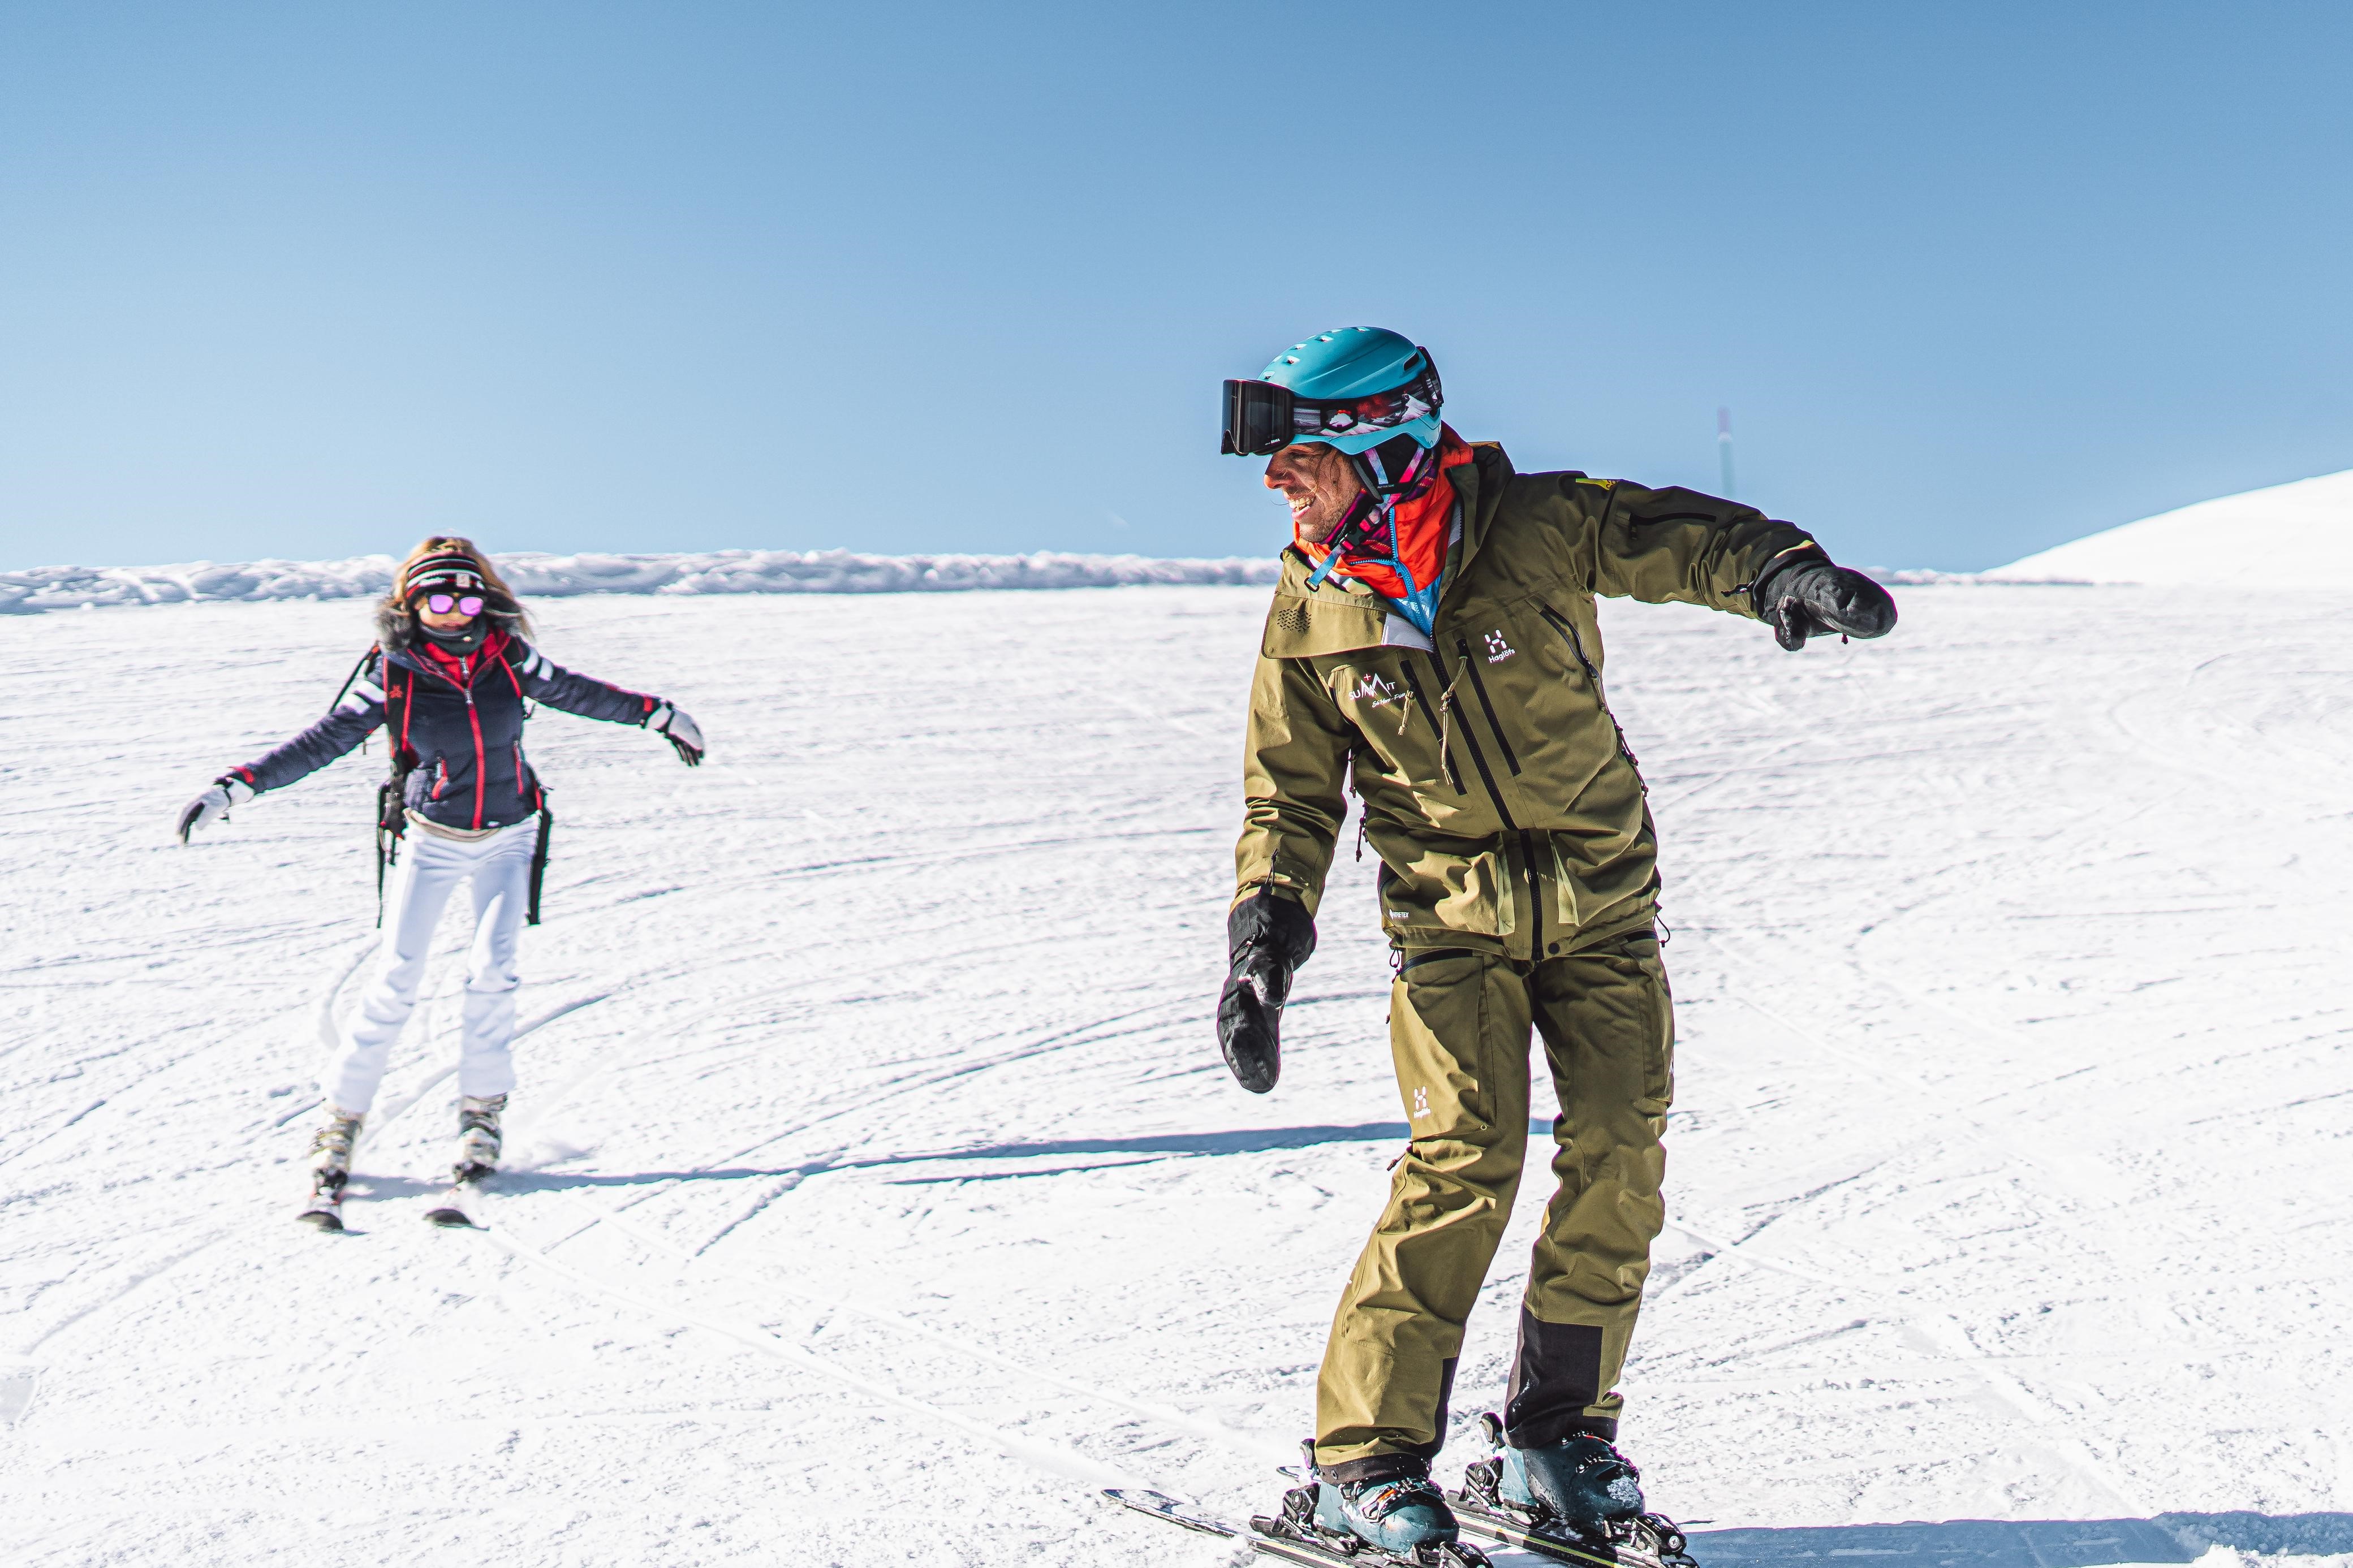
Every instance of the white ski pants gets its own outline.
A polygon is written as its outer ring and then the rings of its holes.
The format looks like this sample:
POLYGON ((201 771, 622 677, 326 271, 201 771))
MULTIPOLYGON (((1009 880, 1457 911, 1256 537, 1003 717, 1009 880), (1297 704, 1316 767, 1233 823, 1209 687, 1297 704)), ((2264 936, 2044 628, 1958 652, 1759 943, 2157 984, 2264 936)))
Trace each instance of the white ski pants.
POLYGON ((509 1092, 514 1082, 510 1050, 516 1008, 518 938, 527 910, 530 868, 536 844, 537 820, 534 816, 483 839, 470 842, 447 839, 413 826, 403 837, 400 858, 386 888, 383 942, 375 973, 320 1084, 333 1105, 348 1112, 369 1110, 398 1037, 416 1005, 435 929, 458 884, 470 879, 475 922, 462 1013, 459 1083, 462 1096, 489 1097, 509 1092))

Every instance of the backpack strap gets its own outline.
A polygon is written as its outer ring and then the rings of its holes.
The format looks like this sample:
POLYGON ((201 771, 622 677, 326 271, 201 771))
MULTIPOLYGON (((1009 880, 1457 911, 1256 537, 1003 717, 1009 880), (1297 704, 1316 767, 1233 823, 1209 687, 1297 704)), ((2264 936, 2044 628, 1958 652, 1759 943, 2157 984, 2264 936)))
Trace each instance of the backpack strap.
POLYGON ((410 744, 410 727, 413 715, 417 672, 392 665, 387 658, 384 669, 387 737, 391 743, 394 767, 404 775, 416 765, 417 755, 410 744))
POLYGON ((544 793, 542 789, 538 809, 539 823, 533 853, 530 866, 526 924, 535 927, 541 923, 541 900, 545 870, 548 864, 553 817, 545 804, 544 793))
POLYGON ((378 787, 375 834, 378 904, 377 925, 382 923, 384 886, 386 868, 396 862, 400 839, 405 830, 406 784, 418 759, 409 742, 417 672, 393 664, 386 657, 380 665, 390 763, 389 774, 378 787))
POLYGON ((330 705, 330 713, 337 709, 371 660, 378 657, 381 651, 380 645, 371 645, 370 648, 364 652, 339 688, 330 705))

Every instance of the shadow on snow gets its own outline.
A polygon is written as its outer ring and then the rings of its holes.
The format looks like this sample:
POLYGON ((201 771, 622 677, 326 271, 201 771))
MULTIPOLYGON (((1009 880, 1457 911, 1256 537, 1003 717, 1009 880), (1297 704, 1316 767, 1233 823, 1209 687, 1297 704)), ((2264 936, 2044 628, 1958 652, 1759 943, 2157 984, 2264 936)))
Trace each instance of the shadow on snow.
POLYGON ((1858 1568, 1876 1568, 1884 1560, 1903 1560, 1888 1568, 2104 1568, 2107 1565, 2190 1563, 2214 1546, 2264 1555, 2331 1555, 2353 1552, 2353 1513, 2321 1513, 2274 1516, 2251 1512, 2165 1513, 2149 1520, 1913 1522, 1832 1527, 1690 1531, 1690 1551, 1704 1568, 1763 1568, 1803 1563, 1854 1563, 1858 1568))
MULTIPOLYGON (((497 1189, 509 1194, 593 1187, 625 1187, 658 1183, 808 1177, 838 1172, 936 1163, 1079 1157, 1079 1163, 1021 1171, 900 1178, 906 1185, 1045 1175, 1170 1158, 1278 1152, 1350 1142, 1405 1142, 1411 1134, 1407 1122, 1382 1122, 1106 1138, 1079 1138, 990 1144, 940 1151, 818 1159, 800 1163, 762 1167, 724 1166, 688 1171, 649 1171, 605 1174, 543 1170, 510 1170, 498 1174, 497 1189), (1104 1157, 1096 1163, 1084 1163, 1087 1156, 1104 1157)), ((382 1198, 441 1189, 443 1183, 393 1174, 356 1175, 353 1194, 382 1198)), ((1531 1119, 1531 1137, 1549 1138, 1551 1121, 1531 1119)))

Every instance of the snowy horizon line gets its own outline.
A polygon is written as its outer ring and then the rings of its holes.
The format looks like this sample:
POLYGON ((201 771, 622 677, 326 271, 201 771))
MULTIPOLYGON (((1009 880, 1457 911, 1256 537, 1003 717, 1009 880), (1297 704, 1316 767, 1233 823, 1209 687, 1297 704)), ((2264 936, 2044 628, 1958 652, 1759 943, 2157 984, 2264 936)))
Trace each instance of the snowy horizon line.
MULTIPOLYGON (((638 553, 512 552, 496 558, 519 595, 545 598, 611 594, 671 596, 754 594, 848 594, 1048 590, 1145 585, 1270 585, 1281 576, 1279 557, 1167 558, 1040 551, 1023 554, 928 553, 889 555, 841 551, 740 550, 638 553)), ((390 588, 398 560, 388 553, 316 561, 266 558, 242 563, 203 562, 127 567, 46 566, 0 573, 0 615, 169 604, 343 600, 381 597, 390 588)), ((1982 581, 1981 574, 1865 567, 1871 575, 1893 584, 1968 584, 1982 581)))
MULTIPOLYGON (((519 595, 544 598, 613 594, 674 596, 739 594, 935 592, 1273 582, 1281 568, 1273 558, 1173 559, 1040 551, 1019 555, 955 552, 882 555, 840 550, 735 550, 693 552, 501 552, 494 559, 519 595)), ((319 561, 265 558, 248 562, 114 567, 50 566, 0 573, 0 615, 138 605, 378 598, 390 590, 399 558, 381 553, 319 561)))

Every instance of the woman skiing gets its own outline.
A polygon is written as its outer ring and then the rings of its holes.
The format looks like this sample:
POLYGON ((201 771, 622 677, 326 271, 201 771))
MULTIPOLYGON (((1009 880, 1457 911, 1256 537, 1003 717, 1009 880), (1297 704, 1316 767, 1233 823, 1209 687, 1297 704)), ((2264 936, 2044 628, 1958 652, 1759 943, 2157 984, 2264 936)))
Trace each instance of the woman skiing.
POLYGON ((544 790, 524 757, 522 738, 527 700, 590 718, 645 727, 665 736, 689 766, 700 763, 705 745, 692 720, 672 704, 563 670, 528 644, 529 618, 493 565, 468 539, 437 536, 424 541, 405 562, 375 614, 379 638, 325 718, 255 762, 229 771, 181 812, 181 841, 256 795, 290 784, 349 752, 383 725, 393 760, 379 828, 396 867, 383 903, 381 959, 322 1082, 329 1116, 311 1142, 311 1191, 301 1218, 329 1231, 343 1229, 340 1206, 357 1135, 420 987, 433 931, 455 887, 470 879, 476 923, 462 1012, 458 1184, 465 1185, 495 1168, 501 1147, 500 1119, 514 1080, 510 1054, 516 1005, 518 933, 535 900, 535 870, 544 861, 544 790))

